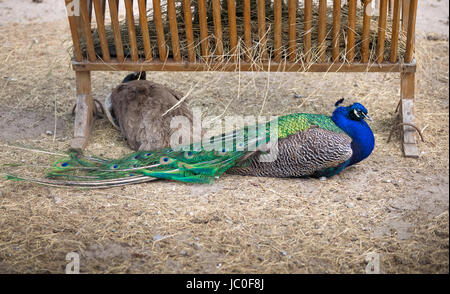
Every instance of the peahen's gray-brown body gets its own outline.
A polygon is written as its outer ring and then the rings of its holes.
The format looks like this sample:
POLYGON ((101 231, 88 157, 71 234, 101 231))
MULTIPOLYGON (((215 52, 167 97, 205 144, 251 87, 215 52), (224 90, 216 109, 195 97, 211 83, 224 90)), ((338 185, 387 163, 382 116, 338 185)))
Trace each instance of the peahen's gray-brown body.
MULTIPOLYGON (((182 95, 174 90, 160 84, 145 80, 136 80, 122 83, 113 90, 111 97, 112 107, 122 133, 127 140, 131 148, 135 150, 151 150, 163 148, 170 145, 170 137, 178 128, 170 128, 171 119, 176 116, 182 116, 188 119, 192 126, 192 112, 186 103, 182 102, 174 109, 163 116, 163 114, 179 102, 182 97, 182 95)), ((190 130, 186 130, 186 136, 190 136, 190 130)))

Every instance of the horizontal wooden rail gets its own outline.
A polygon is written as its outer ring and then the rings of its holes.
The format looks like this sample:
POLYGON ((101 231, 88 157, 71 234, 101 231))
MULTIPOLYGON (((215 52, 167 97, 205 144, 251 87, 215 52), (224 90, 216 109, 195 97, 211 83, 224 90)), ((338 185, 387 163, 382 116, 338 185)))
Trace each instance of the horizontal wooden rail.
POLYGON ((416 68, 415 62, 404 64, 397 63, 393 64, 389 63, 378 64, 370 63, 315 63, 308 65, 297 63, 278 63, 274 62, 259 64, 244 62, 236 63, 210 62, 212 63, 196 62, 192 63, 188 62, 177 62, 170 58, 165 62, 156 61, 150 62, 145 62, 144 58, 137 62, 133 62, 129 61, 121 62, 114 60, 108 63, 98 62, 80 62, 72 61, 74 71, 137 71, 141 70, 146 71, 210 71, 212 67, 217 71, 226 71, 231 72, 236 71, 240 68, 241 71, 267 71, 269 68, 271 72, 283 71, 284 72, 415 72, 416 68))

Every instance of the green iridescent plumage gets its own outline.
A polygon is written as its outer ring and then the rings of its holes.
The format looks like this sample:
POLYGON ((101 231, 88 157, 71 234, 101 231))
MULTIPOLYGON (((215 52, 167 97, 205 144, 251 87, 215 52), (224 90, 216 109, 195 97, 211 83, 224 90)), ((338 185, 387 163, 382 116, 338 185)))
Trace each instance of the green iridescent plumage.
POLYGON ((278 118, 278 138, 281 139, 294 134, 298 132, 304 131, 308 129, 313 125, 314 125, 320 128, 338 133, 344 133, 333 121, 330 116, 315 114, 297 113, 284 116, 278 118))

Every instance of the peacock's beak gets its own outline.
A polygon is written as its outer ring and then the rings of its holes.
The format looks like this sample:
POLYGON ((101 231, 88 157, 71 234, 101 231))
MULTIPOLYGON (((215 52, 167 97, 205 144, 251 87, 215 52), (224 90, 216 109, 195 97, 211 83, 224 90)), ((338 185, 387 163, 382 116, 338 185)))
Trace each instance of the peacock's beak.
POLYGON ((362 113, 364 117, 368 120, 372 122, 373 120, 368 114, 362 113))

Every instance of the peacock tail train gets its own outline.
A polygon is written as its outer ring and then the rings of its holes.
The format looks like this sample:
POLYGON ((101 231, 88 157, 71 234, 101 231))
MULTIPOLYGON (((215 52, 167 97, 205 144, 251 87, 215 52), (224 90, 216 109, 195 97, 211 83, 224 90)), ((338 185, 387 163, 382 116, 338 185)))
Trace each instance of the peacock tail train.
POLYGON ((245 165, 245 161, 256 153, 266 152, 272 141, 287 138, 292 135, 306 131, 312 127, 318 128, 338 134, 346 134, 343 130, 336 125, 330 116, 314 114, 297 113, 283 116, 268 122, 242 128, 229 133, 211 137, 209 141, 210 145, 207 149, 204 144, 195 143, 176 150, 169 148, 157 150, 141 151, 130 154, 118 159, 111 159, 96 157, 90 157, 74 151, 69 153, 69 157, 56 162, 52 171, 47 174, 46 179, 31 179, 15 175, 9 175, 8 179, 30 181, 45 185, 94 188, 101 188, 146 182, 157 179, 164 179, 192 183, 210 183, 231 168, 240 165, 245 165))

